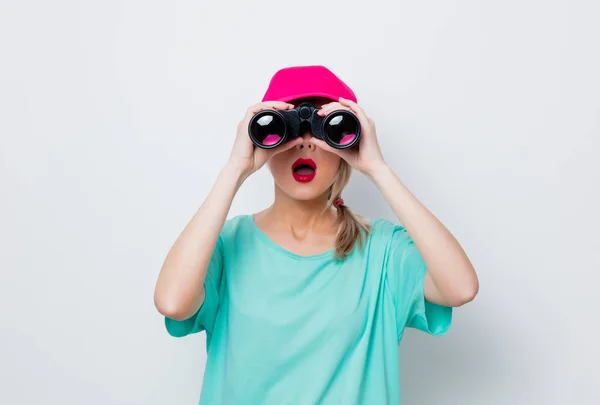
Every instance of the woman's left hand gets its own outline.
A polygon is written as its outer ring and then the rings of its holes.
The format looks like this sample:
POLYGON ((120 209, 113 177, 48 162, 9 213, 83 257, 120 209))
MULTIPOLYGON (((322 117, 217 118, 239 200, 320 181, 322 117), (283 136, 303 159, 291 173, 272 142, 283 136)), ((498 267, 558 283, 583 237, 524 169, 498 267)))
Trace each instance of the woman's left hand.
POLYGON ((348 149, 337 149, 332 147, 322 140, 314 138, 310 141, 324 150, 338 155, 348 163, 353 168, 367 175, 371 174, 375 168, 386 165, 377 140, 375 124, 371 118, 367 117, 363 110, 357 103, 340 97, 339 102, 334 102, 323 105, 318 114, 323 117, 336 110, 344 109, 353 112, 359 120, 361 127, 361 132, 358 147, 352 147, 348 149))

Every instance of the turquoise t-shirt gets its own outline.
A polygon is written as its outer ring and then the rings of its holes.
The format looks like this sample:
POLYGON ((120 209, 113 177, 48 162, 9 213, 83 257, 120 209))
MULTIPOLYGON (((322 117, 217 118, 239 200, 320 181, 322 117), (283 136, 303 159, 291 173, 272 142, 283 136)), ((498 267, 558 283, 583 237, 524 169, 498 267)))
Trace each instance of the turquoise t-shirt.
POLYGON ((424 297, 424 279, 426 268, 421 256, 404 228, 384 219, 377 219, 363 249, 356 247, 344 261, 334 259, 333 250, 310 256, 300 256, 288 251, 276 244, 256 226, 252 215, 240 215, 226 221, 214 251, 205 280, 206 298, 198 313, 186 320, 165 319, 167 331, 173 336, 180 337, 205 330, 207 335, 207 360, 200 401, 201 405, 393 405, 400 404, 399 343, 407 326, 435 335, 443 335, 451 325, 452 308, 427 302, 424 297))

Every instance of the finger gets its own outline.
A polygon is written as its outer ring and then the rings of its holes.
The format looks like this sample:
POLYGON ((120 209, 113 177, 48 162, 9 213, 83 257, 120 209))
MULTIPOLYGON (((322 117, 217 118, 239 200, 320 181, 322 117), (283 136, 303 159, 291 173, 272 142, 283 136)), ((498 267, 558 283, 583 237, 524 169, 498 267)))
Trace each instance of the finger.
POLYGON ((342 105, 342 104, 336 101, 335 101, 322 106, 321 109, 325 110, 329 110, 336 107, 341 107, 342 105))
POLYGON ((323 109, 327 109, 328 107, 329 106, 338 102, 335 101, 332 101, 321 105, 318 109, 319 111, 323 109))
POLYGON ((285 110, 294 108, 294 105, 286 102, 278 101, 266 101, 262 103, 277 109, 285 110))
POLYGON ((338 149, 332 147, 324 141, 316 138, 312 138, 310 141, 318 147, 325 151, 335 154, 339 156, 343 159, 347 161, 349 160, 353 152, 348 150, 338 149))
POLYGON ((335 102, 320 110, 319 111, 319 115, 324 116, 334 112, 332 111, 343 110, 351 111, 351 109, 350 108, 339 103, 335 102))
POLYGON ((255 152, 259 161, 264 162, 268 161, 272 157, 278 154, 288 150, 302 143, 303 139, 299 137, 284 143, 273 149, 266 149, 256 148, 255 152))
POLYGON ((277 154, 281 153, 290 149, 302 143, 303 142, 303 138, 301 137, 297 137, 273 149, 272 149, 266 151, 269 157, 269 158, 277 154))
POLYGON ((270 101, 258 103, 248 108, 248 115, 253 115, 263 110, 270 109, 275 109, 286 110, 294 107, 291 104, 279 101, 270 101))
POLYGON ((352 112, 353 112, 362 120, 366 123, 367 121, 368 123, 368 118, 364 112, 364 111, 361 106, 358 105, 358 104, 351 100, 340 97, 339 100, 340 104, 350 108, 352 112))
POLYGON ((340 102, 344 105, 350 107, 352 112, 356 115, 359 120, 361 126, 365 129, 370 128, 369 133, 375 134, 375 126, 373 120, 365 114, 363 108, 356 103, 351 100, 346 99, 340 96, 340 102))

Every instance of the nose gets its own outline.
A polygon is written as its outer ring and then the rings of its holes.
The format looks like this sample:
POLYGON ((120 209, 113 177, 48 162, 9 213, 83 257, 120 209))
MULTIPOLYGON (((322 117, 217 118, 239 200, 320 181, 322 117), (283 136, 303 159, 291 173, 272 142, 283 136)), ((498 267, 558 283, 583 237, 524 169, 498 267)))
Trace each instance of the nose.
POLYGON ((311 132, 307 131, 302 135, 303 142, 296 147, 300 150, 304 150, 305 149, 311 152, 315 151, 316 149, 316 145, 310 141, 313 139, 311 132))

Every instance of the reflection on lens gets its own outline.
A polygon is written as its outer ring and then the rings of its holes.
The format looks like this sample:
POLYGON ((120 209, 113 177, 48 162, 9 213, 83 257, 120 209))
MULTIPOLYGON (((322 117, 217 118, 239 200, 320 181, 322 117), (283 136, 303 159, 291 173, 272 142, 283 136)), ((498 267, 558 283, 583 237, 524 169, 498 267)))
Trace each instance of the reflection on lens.
POLYGON ((355 117, 343 111, 335 113, 332 117, 327 119, 324 126, 324 132, 331 142, 342 147, 352 144, 356 139, 359 127, 359 124, 355 117))
POLYGON ((330 120, 329 124, 332 126, 336 126, 340 124, 343 119, 343 116, 341 115, 337 115, 330 120))
POLYGON ((270 134, 266 136, 262 142, 262 144, 269 146, 275 144, 281 140, 281 138, 279 135, 275 134, 270 134))
POLYGON ((262 126, 263 127, 268 125, 271 124, 274 119, 275 118, 271 115, 264 115, 257 120, 258 125, 262 126))
POLYGON ((283 138, 285 131, 285 127, 283 119, 280 116, 270 112, 266 112, 252 121, 250 130, 253 140, 264 146, 272 146, 278 144, 283 138))
POLYGON ((351 143, 356 138, 356 134, 352 133, 353 134, 344 134, 339 143, 341 145, 346 145, 351 143))

